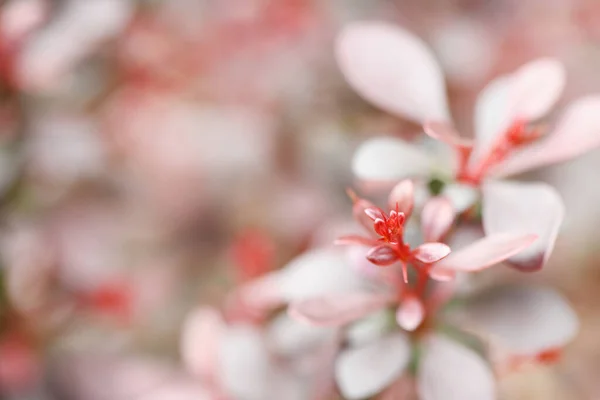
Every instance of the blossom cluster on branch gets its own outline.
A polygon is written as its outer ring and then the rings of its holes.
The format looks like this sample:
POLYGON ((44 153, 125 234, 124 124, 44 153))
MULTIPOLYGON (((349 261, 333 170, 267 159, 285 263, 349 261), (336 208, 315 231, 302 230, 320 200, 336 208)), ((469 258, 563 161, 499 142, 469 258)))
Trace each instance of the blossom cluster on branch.
POLYGON ((520 283, 493 285, 474 289, 471 278, 480 271, 503 264, 525 273, 541 270, 551 255, 565 212, 559 193, 548 184, 505 180, 507 176, 570 159, 600 145, 600 95, 590 95, 570 103, 550 130, 545 119, 562 94, 566 79, 564 68, 557 60, 546 58, 535 60, 510 73, 493 79, 478 96, 474 112, 474 139, 461 135, 451 119, 443 75, 430 49, 417 37, 397 26, 379 22, 355 22, 343 29, 336 43, 336 58, 346 80, 365 100, 394 115, 420 124, 427 137, 412 143, 393 137, 370 138, 355 151, 352 168, 362 190, 381 198, 382 187, 390 190, 381 207, 349 190, 354 217, 362 233, 351 232, 338 238, 334 246, 309 250, 283 268, 239 284, 221 310, 202 306, 189 315, 183 331, 182 356, 189 370, 206 382, 206 398, 254 400, 275 399, 366 399, 481 400, 497 398, 496 381, 530 363, 553 363, 578 330, 578 319, 563 297, 548 287, 520 283))

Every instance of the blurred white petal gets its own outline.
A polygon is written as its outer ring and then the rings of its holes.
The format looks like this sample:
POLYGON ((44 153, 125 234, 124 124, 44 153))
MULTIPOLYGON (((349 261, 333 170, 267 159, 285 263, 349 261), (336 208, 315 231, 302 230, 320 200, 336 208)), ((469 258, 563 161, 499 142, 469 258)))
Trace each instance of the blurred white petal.
POLYGON ((343 351, 338 357, 336 364, 336 380, 343 395, 350 400, 361 399, 375 395, 384 389, 402 374, 410 359, 410 345, 406 336, 402 333, 395 333, 375 340, 365 345, 358 347, 351 347, 343 351))
POLYGON ((495 400, 495 379, 491 370, 483 359, 472 350, 450 339, 438 335, 430 337, 425 345, 417 374, 419 391, 421 400, 447 400, 451 399, 462 400, 495 400))
POLYGON ((490 182, 484 185, 483 191, 484 197, 482 215, 483 213, 483 224, 487 235, 504 234, 534 234, 539 237, 532 245, 510 258, 511 264, 520 270, 529 271, 537 270, 543 267, 551 254, 564 216, 564 206, 560 197, 556 190, 547 184, 541 183, 490 182))
POLYGON ((479 293, 467 299, 464 310, 459 314, 464 317, 463 322, 504 349, 515 354, 534 355, 542 351, 560 348, 572 340, 578 331, 579 323, 576 315, 561 295, 549 288, 538 286, 508 285, 493 288, 479 293))
POLYGON ((370 180, 388 180, 401 179, 416 176, 428 176, 432 170, 433 166, 433 161, 427 154, 417 147, 400 139, 388 137, 381 137, 368 140, 359 147, 354 155, 352 163, 352 168, 354 173, 359 179, 370 180))
POLYGON ((336 48, 337 61, 348 82, 366 99, 388 111, 421 123, 428 119, 443 120, 450 120, 446 97, 444 79, 441 69, 432 53, 425 43, 407 31, 390 24, 375 22, 357 22, 347 26, 338 37, 336 48))

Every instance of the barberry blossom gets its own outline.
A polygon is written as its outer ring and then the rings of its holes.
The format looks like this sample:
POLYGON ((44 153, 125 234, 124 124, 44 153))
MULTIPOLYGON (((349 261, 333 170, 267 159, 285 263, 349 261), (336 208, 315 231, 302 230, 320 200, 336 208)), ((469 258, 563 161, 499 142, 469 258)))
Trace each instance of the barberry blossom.
POLYGON ((416 386, 421 400, 440 400, 448 398, 482 400, 495 398, 494 373, 482 355, 464 343, 473 334, 490 345, 487 356, 499 370, 516 367, 525 362, 554 360, 562 346, 572 338, 577 330, 577 318, 561 297, 545 288, 516 286, 499 288, 459 298, 461 307, 457 309, 443 307, 455 294, 456 283, 436 283, 429 278, 445 279, 457 272, 476 271, 501 262, 527 248, 537 237, 531 234, 496 234, 487 236, 455 252, 441 242, 453 225, 455 214, 450 201, 443 197, 434 197, 427 202, 421 214, 421 229, 427 243, 412 249, 403 240, 405 222, 413 207, 413 183, 406 179, 397 184, 392 191, 389 200, 392 210, 388 215, 369 202, 353 195, 355 217, 377 234, 371 237, 349 236, 341 238, 340 243, 371 246, 366 258, 380 267, 363 276, 368 285, 338 293, 330 293, 292 301, 288 309, 289 315, 310 325, 325 327, 347 327, 345 344, 335 361, 335 376, 337 384, 346 399, 360 399, 381 394, 382 398, 399 398, 390 393, 410 391, 411 379, 408 375, 412 359, 416 368, 416 386), (445 336, 443 332, 450 330, 457 340, 445 336), (410 272, 418 278, 413 283, 410 272))
POLYGON ((422 291, 429 276, 438 279, 446 279, 453 276, 458 271, 475 271, 483 269, 517 255, 533 244, 537 239, 536 234, 519 232, 513 233, 503 232, 493 233, 451 254, 451 248, 442 242, 453 225, 456 214, 449 198, 437 196, 429 199, 423 208, 420 218, 422 235, 426 242, 414 248, 404 241, 405 224, 410 217, 414 206, 414 183, 410 180, 402 180, 392 190, 388 198, 388 204, 391 210, 388 214, 368 201, 357 197, 353 192, 349 192, 354 202, 353 209, 354 217, 367 231, 368 237, 356 235, 343 236, 337 240, 337 244, 352 244, 370 247, 365 257, 373 264, 380 266, 396 264, 402 272, 402 281, 408 284, 408 267, 412 266, 418 275, 422 291))
MULTIPOLYGON (((494 215, 503 218, 512 214, 527 215, 530 211, 527 194, 543 199, 552 196, 535 207, 533 215, 552 216, 552 222, 541 219, 531 224, 540 238, 525 257, 512 261, 513 265, 523 270, 536 270, 542 267, 551 252, 562 217, 562 204, 553 189, 537 184, 533 187, 508 183, 498 184, 492 180, 572 158, 600 145, 600 95, 589 95, 571 103, 557 122, 552 133, 545 134, 545 125, 539 124, 559 99, 565 83, 565 71, 558 60, 543 58, 530 62, 514 72, 492 80, 478 97, 474 114, 474 140, 461 136, 453 125, 446 98, 443 74, 433 54, 421 40, 403 29, 381 22, 361 22, 350 25, 339 35, 336 54, 341 70, 352 87, 367 100, 387 111, 420 124, 428 135, 449 145, 454 151, 454 163, 440 163, 440 157, 433 157, 399 139, 387 137, 371 139, 358 148, 353 161, 353 171, 359 179, 370 181, 392 181, 409 176, 427 179, 437 178, 446 183, 448 192, 467 194, 467 206, 477 200, 467 188, 482 188, 484 203, 500 192, 503 197, 502 205, 518 208, 498 210, 494 215)), ((496 223, 486 223, 484 214, 484 226, 488 234, 498 232, 496 223)), ((518 223, 509 229, 523 231, 518 223)), ((511 222, 519 222, 518 218, 511 218, 511 222)))

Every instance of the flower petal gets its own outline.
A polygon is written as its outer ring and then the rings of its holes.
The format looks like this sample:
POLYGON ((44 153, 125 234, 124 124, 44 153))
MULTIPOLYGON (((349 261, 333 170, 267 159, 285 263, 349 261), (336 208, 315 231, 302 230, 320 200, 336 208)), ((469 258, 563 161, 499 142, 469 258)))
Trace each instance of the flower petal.
POLYGON ((399 326, 408 331, 413 331, 423 322, 425 315, 425 309, 423 304, 416 296, 407 296, 402 302, 398 308, 396 314, 396 319, 399 326))
POLYGON ((559 120, 554 131, 539 142, 531 145, 516 153, 491 171, 492 175, 500 177, 520 173, 534 168, 565 161, 578 156, 599 146, 600 142, 600 95, 592 95, 580 99, 572 103, 559 120))
POLYGON ((296 319, 304 321, 317 326, 340 326, 356 320, 385 307, 391 300, 390 296, 363 292, 350 293, 333 295, 327 295, 292 303, 288 310, 289 315, 296 319))
POLYGON ((499 136, 506 132, 512 122, 512 118, 510 106, 511 80, 511 76, 505 75, 497 78, 493 80, 482 90, 477 99, 475 110, 474 126, 475 132, 475 144, 469 162, 470 168, 474 168, 489 152, 499 136))
POLYGON ((209 307, 200 307, 195 310, 187 317, 183 328, 181 342, 181 353, 183 361, 189 371, 194 374, 205 378, 212 377, 219 356, 217 350, 221 336, 225 327, 224 323, 218 311, 209 307))
POLYGON ((305 299, 325 294, 331 294, 350 291, 364 287, 364 281, 358 273, 354 271, 348 259, 346 252, 339 248, 323 248, 309 251, 295 258, 281 269, 242 287, 240 297, 251 306, 268 308, 292 301, 305 299))
POLYGON ((392 180, 415 176, 427 176, 432 169, 433 161, 428 155, 420 150, 415 146, 399 139, 388 137, 381 137, 368 140, 359 147, 355 153, 353 158, 352 165, 353 172, 359 179, 372 180, 392 180))
POLYGON ((376 340, 363 346, 347 349, 341 352, 336 362, 335 371, 336 380, 343 396, 351 400, 367 398, 378 393, 400 376, 408 364, 411 352, 409 341, 403 333, 398 332, 376 340))
POLYGON ((450 200, 445 197, 438 196, 428 200, 423 209, 421 216, 421 227, 425 240, 431 242, 440 241, 445 235, 453 224, 455 217, 455 210, 450 200))
POLYGON ((322 345, 329 342, 336 334, 335 329, 331 328, 311 326, 305 323, 289 317, 286 313, 282 313, 277 316, 268 324, 266 339, 270 350, 276 352, 276 354, 286 356, 301 356, 322 345))
POLYGON ((533 271, 541 269, 550 256, 564 216, 564 208, 561 198, 554 188, 544 183, 493 182, 484 185, 483 192, 484 196, 483 209, 483 223, 486 234, 490 235, 500 233, 523 234, 535 234, 539 237, 534 244, 510 259, 510 263, 517 268, 524 271, 533 271))
POLYGON ((392 264, 399 260, 399 257, 395 250, 388 245, 384 244, 372 248, 367 252, 366 258, 372 263, 379 266, 387 266, 392 264))
POLYGON ((427 121, 423 126, 425 133, 432 138, 443 142, 455 148, 464 149, 471 149, 474 143, 472 139, 464 138, 458 133, 450 123, 443 121, 427 121))
POLYGON ((474 205, 479 198, 479 191, 474 187, 470 185, 457 183, 450 183, 445 186, 441 195, 449 199, 456 213, 462 213, 474 205))
POLYGON ((339 35, 336 46, 337 61, 346 79, 352 87, 366 99, 389 112, 420 122, 430 119, 441 120, 450 120, 442 71, 433 54, 424 42, 410 33, 398 27, 389 24, 377 22, 361 22, 348 25, 339 35))
POLYGON ((396 210, 403 213, 408 220, 412 212, 414 204, 414 191, 415 193, 414 183, 410 180, 407 179, 400 182, 394 186, 389 195, 388 199, 388 203, 390 210, 396 210))
POLYGON ((445 337, 436 335, 429 338, 427 342, 418 372, 418 391, 422 400, 445 400, 449 399, 472 400, 495 400, 495 380, 492 372, 484 360, 472 350, 445 337))
POLYGON ((434 270, 439 270, 436 274, 443 270, 458 271, 477 271, 491 266, 503 261, 512 256, 520 252, 532 244, 538 237, 533 234, 502 234, 500 233, 487 236, 460 250, 454 252, 446 258, 435 264, 434 270))
POLYGON ((271 385, 271 378, 273 371, 263 336, 256 328, 244 325, 231 327, 225 331, 218 349, 220 355, 218 369, 218 376, 223 387, 232 397, 251 400, 262 400, 268 398, 271 385))
POLYGON ((539 286, 510 285, 496 287, 473 296, 466 301, 463 322, 473 327, 480 333, 484 334, 504 348, 516 354, 533 355, 551 349, 559 348, 571 341, 578 331, 578 322, 577 317, 562 296, 551 289, 539 286))
POLYGON ((563 65, 557 60, 550 58, 543 58, 528 63, 521 67, 514 73, 511 94, 511 115, 516 119, 527 121, 534 121, 544 116, 555 105, 563 91, 565 84, 565 71, 563 65))
POLYGON ((448 256, 451 252, 450 247, 443 243, 435 242, 425 243, 417 247, 412 253, 415 258, 420 261, 427 264, 435 263, 448 256))

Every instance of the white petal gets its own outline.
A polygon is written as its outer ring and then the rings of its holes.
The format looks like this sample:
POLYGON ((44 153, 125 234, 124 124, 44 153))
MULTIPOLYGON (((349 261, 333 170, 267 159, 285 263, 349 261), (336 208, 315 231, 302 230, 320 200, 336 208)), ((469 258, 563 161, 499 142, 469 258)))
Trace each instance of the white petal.
POLYGON ((260 331, 250 326, 235 326, 228 329, 223 336, 218 350, 220 355, 218 370, 221 385, 225 388, 226 392, 235 398, 246 400, 263 400, 267 398, 272 384, 271 380, 273 372, 266 346, 260 331))
POLYGON ((352 163, 352 168, 354 173, 358 178, 368 180, 390 180, 399 179, 416 176, 428 176, 433 167, 433 160, 425 153, 415 146, 399 139, 388 137, 381 137, 368 140, 359 147, 354 155, 352 163))
POLYGON ((564 208, 561 198, 554 188, 544 183, 491 182, 484 185, 483 192, 484 196, 483 209, 483 223, 486 234, 490 235, 502 233, 521 234, 535 234, 539 237, 532 245, 509 260, 514 266, 522 270, 529 271, 540 269, 546 263, 552 252, 564 215, 564 208))
POLYGON ((562 347, 574 337, 578 330, 578 322, 577 317, 562 296, 551 289, 539 286, 511 285, 498 287, 480 293, 467 300, 464 311, 464 322, 490 338, 505 349, 518 354, 533 355, 546 350, 550 350, 562 347))
POLYGON ((511 76, 500 76, 489 83, 478 96, 475 108, 475 145, 469 161, 469 166, 472 168, 486 156, 499 136, 505 133, 512 122, 512 118, 510 106, 511 80, 511 76))
POLYGON ((184 363, 189 371, 197 375, 205 377, 210 376, 214 370, 218 357, 217 348, 219 343, 220 337, 224 333, 225 326, 220 314, 215 310, 208 307, 202 307, 195 310, 187 317, 182 331, 181 348, 181 355, 184 363))
POLYGON ((286 355, 300 355, 308 350, 313 349, 317 346, 330 340, 335 334, 335 330, 331 328, 318 327, 312 326, 289 317, 286 313, 282 313, 272 321, 269 325, 267 333, 267 342, 270 348, 279 354, 286 355))
POLYGON ((546 115, 558 100, 565 86, 565 73, 563 65, 557 60, 550 58, 543 58, 527 63, 516 71, 513 75, 513 80, 511 92, 511 114, 513 118, 528 121, 536 120, 546 115))
POLYGON ((337 359, 335 371, 336 380, 343 395, 349 399, 362 399, 377 394, 389 385, 402 374, 410 359, 410 345, 405 335, 401 333, 397 333, 378 339, 361 347, 345 349, 337 359))
POLYGON ((309 251, 295 258, 280 270, 270 274, 244 287, 241 295, 244 300, 251 304, 277 304, 277 300, 282 303, 310 298, 325 294, 331 294, 352 291, 363 286, 365 282, 353 268, 344 249, 328 247, 309 251))
POLYGON ((427 46, 419 38, 400 28, 389 24, 376 22, 361 22, 348 25, 338 37, 336 48, 337 61, 348 82, 366 99, 385 110, 421 123, 428 119, 439 120, 449 120, 449 116, 443 74, 434 56, 427 46))
POLYGON ((442 196, 446 197, 450 200, 455 211, 460 214, 474 205, 477 201, 479 197, 479 193, 477 189, 472 186, 458 183, 452 183, 444 186, 442 196))
POLYGON ((424 351, 424 355, 420 363, 418 373, 418 390, 422 400, 491 400, 496 399, 494 377, 492 372, 484 360, 472 350, 460 344, 442 336, 437 335, 429 338, 424 351))

